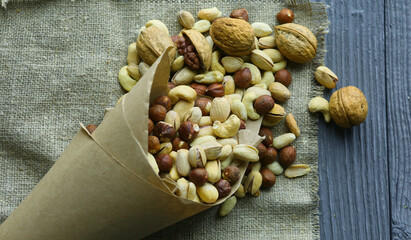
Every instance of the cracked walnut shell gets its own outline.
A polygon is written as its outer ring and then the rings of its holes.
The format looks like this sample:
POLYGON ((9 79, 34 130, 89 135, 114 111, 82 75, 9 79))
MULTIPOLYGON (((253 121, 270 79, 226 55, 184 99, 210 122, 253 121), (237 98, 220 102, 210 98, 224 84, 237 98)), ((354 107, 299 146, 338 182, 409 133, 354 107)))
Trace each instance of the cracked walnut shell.
POLYGON ((337 125, 341 127, 348 128, 358 125, 365 121, 367 114, 368 110, 368 106, 367 101, 364 95, 361 90, 357 88, 352 86, 348 86, 340 89, 332 94, 329 105, 330 109, 330 113, 333 120, 337 125))
POLYGON ((207 71, 210 68, 212 60, 212 49, 210 45, 204 36, 204 35, 199 32, 195 30, 183 30, 182 33, 185 37, 189 38, 191 42, 194 46, 201 63, 200 67, 203 72, 207 71))
POLYGON ((211 26, 210 30, 210 34, 215 44, 225 52, 230 55, 235 56, 240 56, 249 55, 255 47, 254 40, 255 42, 254 30, 248 22, 241 19, 229 18, 219 18, 214 20, 211 26))

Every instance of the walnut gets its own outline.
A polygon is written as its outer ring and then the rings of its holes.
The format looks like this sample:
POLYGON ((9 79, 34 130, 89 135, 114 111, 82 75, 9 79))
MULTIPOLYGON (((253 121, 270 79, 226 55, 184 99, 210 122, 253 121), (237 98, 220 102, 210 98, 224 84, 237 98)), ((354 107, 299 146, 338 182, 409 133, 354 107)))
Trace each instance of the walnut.
POLYGON ((178 53, 183 56, 184 56, 184 61, 187 67, 188 66, 191 70, 196 70, 200 69, 200 60, 197 53, 195 48, 191 41, 187 38, 183 36, 184 37, 178 37, 176 44, 178 49, 178 53))

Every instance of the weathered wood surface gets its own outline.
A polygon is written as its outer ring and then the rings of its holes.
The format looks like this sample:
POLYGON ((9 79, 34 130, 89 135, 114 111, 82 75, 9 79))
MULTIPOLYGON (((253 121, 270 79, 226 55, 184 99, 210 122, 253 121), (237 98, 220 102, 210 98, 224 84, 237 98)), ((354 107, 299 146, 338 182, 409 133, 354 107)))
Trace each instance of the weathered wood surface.
MULTIPOLYGON (((366 122, 359 127, 345 130, 321 121, 319 133, 320 217, 321 239, 411 239, 411 126, 410 122, 411 114, 411 83, 408 68, 411 64, 410 59, 410 38, 411 28, 409 0, 387 1, 389 0, 360 1, 324 0, 330 7, 327 13, 331 22, 330 32, 327 36, 327 52, 325 62, 339 77, 338 88, 350 85, 356 86, 362 90, 368 99, 369 111, 366 122)), ((332 90, 325 94, 329 99, 332 90)))

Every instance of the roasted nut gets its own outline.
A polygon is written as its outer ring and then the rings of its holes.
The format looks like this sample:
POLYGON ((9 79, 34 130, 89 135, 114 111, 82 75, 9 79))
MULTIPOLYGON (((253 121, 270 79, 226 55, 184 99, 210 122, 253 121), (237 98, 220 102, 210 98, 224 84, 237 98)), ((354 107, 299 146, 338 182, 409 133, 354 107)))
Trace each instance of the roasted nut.
POLYGON ((131 43, 128 48, 127 61, 127 63, 128 65, 133 64, 138 65, 140 62, 140 57, 138 55, 137 51, 136 42, 132 43, 131 43))
POLYGON ((229 195, 231 191, 231 187, 230 183, 227 180, 221 179, 216 183, 215 182, 215 186, 219 194, 219 198, 221 198, 225 197, 229 195))
POLYGON ((281 83, 288 88, 292 80, 292 79, 291 75, 289 71, 285 69, 283 69, 275 73, 275 81, 281 83))
POLYGON ((158 153, 157 151, 157 155, 164 154, 170 154, 170 153, 172 150, 172 144, 169 142, 165 142, 160 144, 160 149, 158 153))
POLYGON ((248 21, 248 11, 246 9, 242 8, 243 9, 237 9, 232 11, 230 15, 230 18, 242 19, 246 21, 248 21))
POLYGON ((206 94, 212 97, 223 97, 225 95, 224 92, 224 86, 222 84, 218 83, 212 83, 208 88, 206 94))
POLYGON ((202 147, 203 148, 205 153, 206 153, 206 157, 208 161, 212 160, 216 160, 220 156, 221 152, 223 146, 221 144, 217 143, 215 137, 211 136, 205 136, 195 140, 196 142, 198 139, 198 145, 202 147))
POLYGON ((220 12, 216 7, 212 7, 214 8, 204 9, 200 10, 197 15, 199 19, 205 19, 209 21, 215 20, 214 19, 222 16, 221 10, 220 12))
POLYGON ((284 175, 288 178, 293 178, 303 176, 309 173, 311 170, 309 166, 305 164, 296 164, 298 165, 293 165, 289 167, 285 170, 284 175))
POLYGON ((293 164, 296 158, 296 151, 295 147, 291 146, 290 146, 282 148, 279 152, 279 163, 281 164, 283 168, 287 168, 293 164))
POLYGON ((250 86, 252 79, 252 77, 250 69, 246 67, 241 70, 237 71, 234 75, 234 79, 236 87, 243 88, 247 88, 250 86))
POLYGON ((167 173, 170 171, 173 165, 173 162, 171 158, 168 154, 160 154, 155 157, 156 162, 160 171, 160 172, 167 173))
POLYGON ((212 120, 211 120, 210 116, 203 116, 200 120, 199 124, 197 124, 201 127, 207 126, 211 126, 212 124, 212 120))
POLYGON ((270 91, 273 98, 281 102, 285 102, 286 101, 291 97, 291 93, 286 86, 279 82, 274 82, 269 86, 268 90, 270 91))
POLYGON ((222 80, 224 76, 220 71, 210 71, 203 74, 199 74, 194 77, 194 80, 199 83, 203 84, 207 84, 218 83, 222 82, 222 80))
POLYGON ((255 40, 254 35, 254 30, 248 22, 241 19, 229 18, 219 18, 214 20, 210 29, 210 35, 217 46, 229 55, 238 56, 248 55, 253 49, 255 40))
POLYGON ((341 88, 341 89, 333 93, 330 99, 330 103, 329 108, 331 116, 333 120, 338 126, 347 128, 358 125, 365 121, 368 111, 368 104, 366 99, 364 95, 361 90, 357 88, 352 86, 341 88))
POLYGON ((177 151, 181 149, 189 149, 189 147, 188 143, 182 140, 179 137, 175 137, 172 142, 172 147, 173 151, 177 151))
POLYGON ((129 74, 127 70, 127 68, 129 67, 125 66, 121 68, 118 75, 118 79, 120 84, 123 88, 123 89, 127 91, 127 92, 131 90, 137 82, 137 81, 132 78, 129 74))
POLYGON ((177 154, 175 162, 176 167, 179 175, 182 176, 187 176, 189 173, 191 169, 191 167, 188 160, 188 150, 186 149, 181 149, 177 151, 177 154))
POLYGON ((211 26, 211 25, 210 21, 206 20, 200 20, 196 22, 195 22, 193 27, 192 30, 195 30, 201 33, 203 33, 209 31, 209 30, 211 26))
MULTIPOLYGON (((325 99, 321 97, 317 96, 319 97, 312 98, 309 103, 308 105, 309 111, 313 113, 317 112, 321 112, 323 114, 325 122, 329 123, 331 119, 330 110, 330 106, 329 102, 325 99)), ((343 121, 336 116, 334 121, 341 122, 343 121)), ((337 94, 334 93, 331 98, 330 101, 332 98, 333 100, 336 98, 337 94), (335 96, 334 99, 333 98, 333 96, 335 96)), ((343 114, 340 116, 339 117, 347 119, 345 115, 343 114)), ((348 126, 350 125, 346 125, 344 126, 348 126)))
POLYGON ((149 65, 152 65, 161 54, 169 47, 173 47, 173 49, 168 52, 169 59, 170 65, 174 59, 176 54, 176 50, 173 42, 169 34, 162 29, 158 28, 158 26, 151 26, 141 31, 137 40, 137 51, 142 60, 149 65))
POLYGON ((209 115, 212 103, 211 99, 202 97, 203 98, 198 98, 195 102, 195 107, 199 107, 202 113, 202 116, 206 116, 209 115))
POLYGON ((324 66, 320 66, 316 69, 315 74, 315 79, 322 85, 327 88, 331 89, 335 88, 338 78, 330 69, 324 66))
POLYGON ((251 84, 257 84, 261 83, 261 73, 258 67, 253 64, 249 63, 244 63, 242 68, 249 68, 249 69, 251 73, 252 78, 251 79, 251 84))
POLYGON ((251 194, 252 195, 253 195, 258 192, 262 184, 262 177, 259 171, 251 171, 248 175, 245 181, 244 186, 245 190, 251 194))
POLYGON ((251 120, 256 120, 260 118, 260 114, 258 114, 254 108, 253 103, 257 98, 257 96, 254 92, 250 92, 246 94, 245 94, 242 101, 246 109, 248 118, 253 119, 251 120))
POLYGON ((133 63, 132 63, 127 66, 127 71, 130 77, 131 76, 134 80, 139 81, 141 77, 141 76, 138 65, 133 63))
POLYGON ((262 168, 260 171, 260 173, 262 177, 262 183, 261 187, 266 188, 270 188, 275 185, 276 179, 276 178, 274 174, 270 169, 266 168, 262 168))
POLYGON ((222 178, 228 181, 232 184, 234 184, 239 180, 241 173, 239 168, 235 166, 227 166, 224 170, 222 174, 222 178))
POLYGON ((207 87, 208 88, 206 85, 195 83, 193 83, 189 86, 192 88, 197 92, 197 95, 205 95, 207 91, 207 87))
POLYGON ((169 82, 167 84, 167 93, 172 89, 177 86, 176 85, 176 84, 169 82))
POLYGON ((267 148, 271 146, 273 142, 273 134, 271 128, 261 127, 259 133, 260 136, 265 137, 265 138, 262 142, 267 148))
POLYGON ((237 115, 240 119, 246 121, 248 117, 247 116, 247 110, 245 106, 240 100, 236 99, 235 99, 231 102, 231 106, 230 107, 233 114, 237 115))
POLYGON ((179 131, 178 130, 180 126, 180 118, 177 112, 176 112, 172 110, 170 111, 168 111, 164 120, 164 122, 165 122, 171 125, 175 131, 179 131))
POLYGON ((86 128, 89 133, 90 134, 91 134, 96 130, 97 126, 95 125, 87 125, 86 128))
POLYGON ((149 164, 152 168, 156 174, 159 174, 160 171, 158 166, 156 160, 152 154, 148 153, 147 156, 148 162, 149 164))
POLYGON ((243 144, 239 144, 233 148, 233 152, 234 158, 239 160, 252 162, 256 162, 259 160, 258 151, 256 148, 250 145, 243 144))
POLYGON ((211 108, 210 111, 210 116, 212 121, 218 121, 223 122, 229 117, 230 111, 230 105, 227 99, 225 98, 214 98, 212 102, 211 108))
POLYGON ((260 22, 254 22, 256 23, 252 23, 251 25, 254 31, 255 36, 258 37, 264 37, 270 35, 273 31, 271 27, 268 24, 260 22))
POLYGON ((156 104, 149 108, 149 117, 152 121, 158 123, 156 122, 162 121, 165 119, 167 111, 165 107, 161 105, 156 104))
POLYGON ((162 95, 164 96, 160 96, 154 100, 153 105, 157 105, 156 104, 163 106, 168 112, 171 108, 171 102, 169 98, 169 97, 162 95))
POLYGON ((259 39, 258 44, 260 49, 271 49, 275 47, 275 37, 273 36, 265 36, 267 37, 263 37, 259 39))
POLYGON ((185 116, 184 121, 189 121, 195 124, 198 124, 200 122, 202 115, 201 109, 198 107, 193 107, 192 109, 191 107, 190 113, 185 116))
POLYGON ((256 49, 252 51, 251 55, 251 59, 252 63, 256 65, 259 68, 263 70, 269 71, 270 70, 274 67, 274 63, 270 57, 264 52, 260 50, 256 49))
MULTIPOLYGON (((190 146, 193 146, 205 144, 209 142, 215 142, 217 141, 215 137, 213 136, 207 135, 209 136, 203 136, 195 138, 190 144, 190 146)), ((222 145, 220 144, 219 144, 220 146, 222 145)), ((221 147, 220 150, 221 152, 221 147)), ((206 155, 207 157, 207 152, 206 155)), ((203 148, 204 150, 204 147, 203 148)), ((219 155, 219 152, 218 153, 219 155)))
POLYGON ((198 133, 196 138, 198 138, 204 136, 215 136, 214 131, 212 126, 203 126, 205 127, 200 127, 200 129, 199 133, 198 133))
POLYGON ((188 176, 190 181, 194 183, 197 186, 203 186, 208 180, 208 175, 207 171, 203 168, 196 168, 192 170, 191 170, 188 176))
POLYGON ((308 29, 304 26, 292 23, 286 23, 275 27, 276 43, 277 47, 286 58, 294 62, 300 63, 304 63, 309 61, 315 57, 317 49, 317 40, 313 33, 308 29))
POLYGON ((171 70, 172 72, 176 72, 180 70, 184 67, 184 56, 180 56, 176 58, 173 62, 171 66, 171 70))
POLYGON ((221 62, 226 72, 231 73, 235 72, 239 70, 240 70, 243 65, 244 61, 239 57, 226 56, 221 59, 221 62))
POLYGON ((252 171, 260 171, 261 167, 261 163, 258 161, 256 162, 252 162, 251 172, 252 171))
POLYGON ((279 105, 280 104, 275 104, 272 110, 266 114, 265 114, 263 119, 262 126, 267 127, 272 127, 276 125, 284 118, 286 113, 285 114, 284 108, 279 105))
POLYGON ((267 95, 263 95, 259 97, 254 101, 254 108, 257 113, 261 115, 262 115, 270 111, 274 106, 274 101, 272 97, 267 95))
POLYGON ((149 21, 145 24, 146 29, 152 26, 158 27, 158 28, 162 30, 168 35, 169 35, 169 32, 167 27, 164 23, 159 20, 154 19, 149 21))
POLYGON ((207 160, 205 152, 201 146, 196 145, 196 146, 191 147, 188 153, 188 160, 190 164, 193 168, 204 168, 206 164, 207 160))
POLYGON ((270 164, 276 160, 277 158, 277 153, 276 149, 272 147, 268 147, 266 150, 266 153, 264 157, 260 159, 261 164, 266 165, 270 164))
POLYGON ((148 151, 152 154, 156 154, 160 149, 160 143, 159 139, 155 136, 149 136, 148 141, 148 151))
POLYGON ((220 162, 219 160, 215 160, 213 161, 207 161, 206 165, 205 166, 205 170, 207 171, 208 175, 208 181, 212 183, 216 183, 217 181, 221 179, 221 167, 220 162))
POLYGON ((285 68, 287 65, 287 60, 285 59, 282 60, 274 63, 274 67, 270 70, 274 73, 278 72, 280 70, 285 69, 285 68))
POLYGON ((187 85, 191 83, 194 79, 194 77, 197 73, 197 72, 192 70, 187 67, 183 67, 183 68, 177 71, 173 76, 171 80, 172 83, 176 85, 187 85))
POLYGON ((246 193, 243 185, 241 184, 240 184, 237 190, 234 194, 236 197, 241 197, 239 198, 245 197, 246 193))
POLYGON ((267 149, 263 143, 260 143, 257 147, 258 152, 260 160, 261 161, 266 155, 267 149))
POLYGON ((283 134, 273 139, 273 144, 274 148, 279 149, 283 148, 291 144, 295 139, 296 138, 294 134, 292 133, 285 133, 287 134, 283 134))
POLYGON ((189 185, 187 195, 187 199, 200 203, 200 200, 198 196, 196 191, 196 187, 194 183, 190 182, 189 181, 189 185))
POLYGON ((201 33, 195 30, 182 30, 182 35, 177 42, 177 47, 180 55, 183 55, 185 63, 188 67, 194 70, 198 70, 199 69, 204 72, 210 68, 212 60, 212 50, 210 45, 205 38, 201 33))
POLYGON ((216 201, 217 201, 219 194, 217 190, 213 185, 209 183, 206 183, 202 186, 197 187, 197 193, 202 201, 206 203, 213 203, 216 201))
POLYGON ((224 76, 222 83, 222 84, 224 88, 224 95, 227 95, 234 94, 235 88, 235 83, 233 77, 228 75, 229 76, 224 76))
POLYGON ((276 161, 273 162, 265 166, 272 171, 275 175, 280 175, 282 174, 284 169, 283 170, 282 166, 276 161))
POLYGON ((279 50, 275 49, 264 49, 263 52, 267 54, 272 60, 275 64, 283 60, 284 58, 284 57, 279 50))
POLYGON ((177 193, 176 191, 177 196, 184 198, 187 198, 188 193, 189 183, 185 178, 179 178, 176 182, 176 184, 178 188, 177 193))
POLYGON ((170 98, 172 104, 174 104, 178 102, 178 101, 182 99, 187 101, 192 102, 196 99, 197 95, 196 91, 192 88, 188 86, 182 85, 178 86, 177 86, 169 91, 168 93, 168 97, 170 98))
POLYGON ((161 121, 157 123, 156 123, 153 130, 153 134, 158 137, 161 142, 170 142, 173 137, 174 139, 175 133, 175 131, 171 124, 166 123, 166 122, 161 121))
POLYGON ((182 10, 181 9, 178 13, 178 19, 180 23, 183 27, 187 29, 191 29, 193 27, 195 20, 193 16, 190 12, 182 10))
POLYGON ((152 120, 150 119, 148 119, 148 134, 151 134, 153 130, 154 126, 154 124, 152 120))
POLYGON ((191 142, 197 135, 200 129, 198 125, 193 123, 189 121, 184 121, 180 126, 179 130, 179 134, 180 138, 188 142, 191 142))
POLYGON ((276 17, 280 24, 288 23, 292 23, 294 19, 294 14, 292 10, 288 9, 282 9, 281 11, 277 13, 276 17))
POLYGON ((234 208, 237 202, 237 200, 235 196, 231 196, 221 204, 219 211, 220 216, 224 217, 225 216, 229 214, 234 208))
POLYGON ((225 138, 234 137, 232 136, 236 135, 239 130, 240 124, 240 119, 234 114, 232 114, 227 120, 222 123, 218 120, 214 121, 213 126, 214 134, 218 136, 218 137, 225 138))
POLYGON ((212 58, 211 71, 218 71, 225 75, 225 71, 224 67, 220 64, 219 60, 220 60, 221 55, 220 51, 214 51, 212 54, 212 58))
POLYGON ((289 113, 286 117, 286 124, 291 133, 292 133, 297 137, 301 136, 300 135, 300 130, 294 117, 293 114, 289 113))

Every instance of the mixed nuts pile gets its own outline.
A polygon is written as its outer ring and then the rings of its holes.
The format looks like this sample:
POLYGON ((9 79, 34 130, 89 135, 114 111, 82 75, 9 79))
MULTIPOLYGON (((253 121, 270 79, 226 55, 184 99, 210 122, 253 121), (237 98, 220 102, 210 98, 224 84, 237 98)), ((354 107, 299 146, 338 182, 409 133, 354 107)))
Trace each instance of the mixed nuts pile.
MULTIPOLYGON (((164 177, 172 178, 178 186, 177 195, 194 201, 211 204, 231 193, 232 186, 238 182, 242 181, 236 192, 221 205, 220 212, 222 216, 227 215, 234 207, 237 201, 236 197, 243 197, 248 193, 256 197, 260 195, 260 188, 270 188, 275 184, 276 176, 284 172, 285 177, 292 178, 302 176, 310 172, 309 166, 304 164, 293 165, 296 158, 296 148, 289 145, 301 134, 295 118, 280 105, 292 96, 288 88, 292 81, 291 73, 285 69, 288 60, 299 63, 308 62, 315 57, 317 49, 317 39, 311 31, 302 25, 292 23, 294 19, 294 13, 288 9, 281 10, 277 15, 280 25, 274 27, 275 37, 272 28, 268 24, 259 22, 249 23, 247 9, 236 9, 227 17, 222 17, 222 12, 215 8, 200 10, 197 15, 200 20, 196 22, 191 12, 179 11, 177 18, 184 28, 178 35, 170 36, 166 25, 158 20, 151 20, 141 29, 137 41, 129 46, 127 60, 128 65, 122 68, 119 73, 119 83, 128 92, 155 61, 167 48, 172 47, 168 54, 171 64, 172 77, 169 82, 167 95, 159 97, 152 102, 149 109, 148 144, 148 160, 154 171, 164 177), (274 137, 271 128, 280 122, 284 117, 290 132, 274 137), (257 134, 247 129, 247 122, 262 119, 262 126, 257 134), (248 167, 242 180, 239 165, 248 161, 248 167)), ((353 87, 347 87, 334 93, 330 102, 319 96, 311 100, 308 107, 311 112, 322 112, 327 123, 332 118, 339 125, 346 127, 357 125, 365 120, 367 108, 366 100, 361 91, 353 87)), ((315 77, 319 83, 328 88, 334 88, 338 78, 332 71, 322 66, 316 70, 315 77)), ((89 125, 87 129, 91 132, 95 126, 89 125)))

